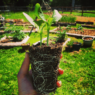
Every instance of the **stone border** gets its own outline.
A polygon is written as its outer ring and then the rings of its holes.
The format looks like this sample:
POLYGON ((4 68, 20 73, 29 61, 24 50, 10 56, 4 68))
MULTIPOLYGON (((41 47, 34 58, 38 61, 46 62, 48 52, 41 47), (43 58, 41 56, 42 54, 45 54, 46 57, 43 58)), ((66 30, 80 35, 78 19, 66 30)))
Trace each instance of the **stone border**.
MULTIPOLYGON (((66 33, 67 35, 75 37, 81 37, 88 36, 90 35, 84 35, 71 33, 66 33)), ((56 28, 52 30, 50 30, 50 33, 60 33, 54 30, 58 29, 56 28)), ((89 37, 93 37, 95 40, 95 36, 91 36, 89 37)))
MULTIPOLYGON (((4 43, 0 43, 0 47, 11 47, 18 46, 22 46, 22 44, 26 43, 30 37, 28 36, 27 36, 20 42, 16 42, 4 43)), ((4 40, 6 37, 5 35, 3 38, 2 37, 0 41, 4 40)), ((12 37, 10 36, 9 36, 10 38, 12 37)))

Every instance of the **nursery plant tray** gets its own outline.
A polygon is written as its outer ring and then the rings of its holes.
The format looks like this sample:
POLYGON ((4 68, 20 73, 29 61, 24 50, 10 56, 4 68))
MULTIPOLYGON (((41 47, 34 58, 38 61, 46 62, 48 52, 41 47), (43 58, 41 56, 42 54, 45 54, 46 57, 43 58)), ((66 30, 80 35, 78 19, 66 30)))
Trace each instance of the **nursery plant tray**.
POLYGON ((10 41, 3 43, 5 42, 1 42, 7 39, 6 35, 5 37, 1 38, 0 43, 0 47, 9 47, 22 46, 22 44, 26 43, 28 41, 29 37, 30 36, 26 36, 22 41, 13 42, 12 40, 12 37, 11 36, 7 37, 10 38, 10 41))

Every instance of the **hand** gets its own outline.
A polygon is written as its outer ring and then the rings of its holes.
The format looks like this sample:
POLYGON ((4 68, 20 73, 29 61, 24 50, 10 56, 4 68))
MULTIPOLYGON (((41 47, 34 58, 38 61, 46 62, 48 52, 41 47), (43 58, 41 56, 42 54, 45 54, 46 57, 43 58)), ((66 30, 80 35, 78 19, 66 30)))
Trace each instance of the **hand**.
MULTIPOLYGON (((19 95, 42 95, 40 94, 33 88, 32 78, 31 74, 32 76, 32 70, 29 71, 29 63, 30 65, 29 55, 30 54, 26 53, 25 58, 23 62, 19 72, 17 76, 18 80, 18 83, 19 95)), ((57 82, 58 84, 58 81, 57 82)), ((61 86, 61 85, 60 84, 60 86, 61 86)))

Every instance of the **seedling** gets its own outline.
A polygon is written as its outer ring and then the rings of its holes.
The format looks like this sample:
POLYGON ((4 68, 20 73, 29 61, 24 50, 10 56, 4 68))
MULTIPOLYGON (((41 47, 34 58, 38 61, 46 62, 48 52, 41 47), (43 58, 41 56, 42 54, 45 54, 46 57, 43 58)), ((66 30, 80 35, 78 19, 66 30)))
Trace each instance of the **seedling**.
POLYGON ((63 32, 59 31, 58 30, 59 34, 58 33, 57 37, 58 35, 57 42, 61 42, 64 41, 66 34, 66 30, 63 30, 63 32))
POLYGON ((14 34, 13 39, 15 41, 21 41, 25 36, 24 32, 20 32, 20 30, 16 30, 14 34))
POLYGON ((28 20, 32 25, 37 27, 39 29, 40 35, 40 47, 42 44, 42 39, 43 29, 46 25, 47 27, 47 45, 48 47, 49 39, 49 33, 50 27, 53 22, 56 22, 60 20, 62 16, 59 14, 57 10, 54 10, 53 13, 52 17, 50 17, 46 20, 44 15, 41 9, 41 7, 39 3, 38 2, 35 6, 35 10, 34 11, 35 15, 35 19, 36 17, 40 17, 40 19, 45 23, 40 23, 40 25, 37 24, 30 16, 25 13, 23 13, 28 20))
POLYGON ((72 46, 74 41, 72 40, 68 42, 67 45, 68 46, 72 46))

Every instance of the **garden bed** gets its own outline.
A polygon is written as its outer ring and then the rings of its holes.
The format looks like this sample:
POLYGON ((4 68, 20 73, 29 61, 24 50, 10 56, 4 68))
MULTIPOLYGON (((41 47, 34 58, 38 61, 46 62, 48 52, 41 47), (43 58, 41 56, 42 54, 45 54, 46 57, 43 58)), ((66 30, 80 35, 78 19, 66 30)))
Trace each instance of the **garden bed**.
MULTIPOLYGON (((95 30, 93 29, 86 29, 80 30, 76 30, 76 28, 71 28, 71 30, 70 30, 65 34, 72 36, 80 37, 87 36, 91 36, 95 38, 95 30)), ((61 27, 61 30, 58 28, 56 28, 50 31, 50 33, 60 33, 58 31, 62 31, 67 29, 63 27, 62 29, 61 27)))
POLYGON ((13 41, 13 38, 11 36, 7 37, 6 36, 2 38, 1 37, 0 43, 0 47, 11 47, 18 46, 22 46, 22 44, 26 43, 28 41, 29 37, 30 36, 26 36, 22 41, 13 41))

